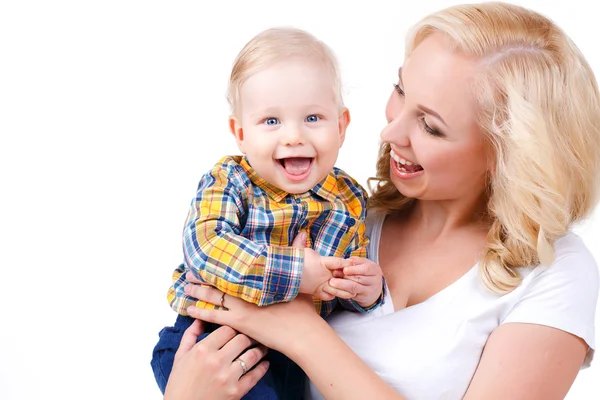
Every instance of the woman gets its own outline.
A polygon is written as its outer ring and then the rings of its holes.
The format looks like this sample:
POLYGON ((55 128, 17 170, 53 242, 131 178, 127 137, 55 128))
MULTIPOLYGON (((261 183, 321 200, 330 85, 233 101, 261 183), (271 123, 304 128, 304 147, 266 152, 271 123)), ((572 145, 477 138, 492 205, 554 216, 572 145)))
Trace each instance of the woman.
MULTIPOLYGON (((192 317, 229 326, 215 332, 211 344, 193 344, 200 325, 193 325, 180 350, 165 398, 186 398, 187 389, 213 390, 208 398, 238 398, 265 372, 265 362, 244 375, 244 370, 256 364, 265 351, 261 346, 242 352, 253 344, 249 337, 292 358, 312 380, 307 388, 307 398, 348 399, 383 398, 563 399, 581 367, 589 365, 594 353, 594 320, 598 291, 598 268, 582 241, 568 229, 592 211, 598 196, 600 161, 600 96, 592 70, 571 40, 547 18, 521 7, 501 3, 456 6, 430 15, 418 23, 408 35, 406 58, 386 108, 388 124, 381 133, 382 144, 369 215, 371 254, 386 276, 388 294, 384 305, 367 316, 340 311, 325 322, 315 314, 308 298, 260 309, 212 289, 193 285, 187 288, 191 296, 228 307, 229 311, 190 309, 192 317), (212 376, 219 370, 217 382, 200 382, 198 376, 212 376)), ((332 277, 330 284, 342 295, 358 283, 332 277)))

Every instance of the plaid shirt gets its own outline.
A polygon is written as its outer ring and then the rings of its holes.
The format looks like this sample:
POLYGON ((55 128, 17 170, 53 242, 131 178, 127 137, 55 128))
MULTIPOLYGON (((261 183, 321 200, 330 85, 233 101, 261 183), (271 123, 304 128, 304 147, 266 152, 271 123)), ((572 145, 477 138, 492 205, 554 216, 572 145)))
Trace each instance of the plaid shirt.
MULTIPOLYGON (((189 269, 199 279, 228 294, 261 306, 290 301, 297 296, 302 274, 304 250, 290 247, 293 238, 304 228, 308 233, 307 245, 323 256, 349 257, 354 256, 365 257, 369 239, 365 236, 366 193, 360 185, 337 167, 320 183, 306 193, 290 194, 268 183, 255 172, 243 156, 229 156, 221 159, 200 181, 195 199, 192 201, 183 234, 184 263, 173 272, 173 283, 167 295, 171 307, 181 315, 187 315, 186 308, 191 305, 208 308, 212 306, 186 296, 182 290, 186 284, 185 274, 189 269)), ((335 299, 331 301, 315 300, 315 307, 322 316, 328 315, 339 301, 345 308, 360 312, 367 312, 377 307, 383 301, 383 295, 378 302, 367 310, 353 300, 335 299)))

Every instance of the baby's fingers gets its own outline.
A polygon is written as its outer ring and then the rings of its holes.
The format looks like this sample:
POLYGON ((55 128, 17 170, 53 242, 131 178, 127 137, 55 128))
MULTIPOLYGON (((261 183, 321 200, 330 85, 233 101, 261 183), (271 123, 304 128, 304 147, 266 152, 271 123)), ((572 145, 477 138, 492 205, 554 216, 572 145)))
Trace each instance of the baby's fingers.
POLYGON ((321 290, 331 296, 332 298, 337 297, 343 299, 352 299, 355 295, 351 293, 338 288, 332 287, 329 283, 329 282, 323 285, 322 284, 321 290))
POLYGON ((376 276, 381 274, 381 268, 375 263, 370 262, 356 265, 348 266, 343 269, 344 274, 348 276, 376 276))
POLYGON ((356 282, 349 279, 331 278, 329 281, 329 285, 334 292, 335 290, 335 296, 340 298, 349 299, 354 298, 360 289, 360 285, 356 282))

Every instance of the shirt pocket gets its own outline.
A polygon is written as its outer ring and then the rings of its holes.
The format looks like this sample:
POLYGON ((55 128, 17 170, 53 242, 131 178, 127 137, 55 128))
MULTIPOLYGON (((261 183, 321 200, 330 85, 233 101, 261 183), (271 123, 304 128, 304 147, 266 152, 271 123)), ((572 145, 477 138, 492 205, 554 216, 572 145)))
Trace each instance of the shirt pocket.
POLYGON ((352 241, 358 230, 359 221, 346 210, 337 210, 333 209, 325 213, 318 219, 313 224, 311 231, 313 238, 313 249, 323 256, 335 256, 339 257, 343 256, 349 246, 354 245, 352 241))

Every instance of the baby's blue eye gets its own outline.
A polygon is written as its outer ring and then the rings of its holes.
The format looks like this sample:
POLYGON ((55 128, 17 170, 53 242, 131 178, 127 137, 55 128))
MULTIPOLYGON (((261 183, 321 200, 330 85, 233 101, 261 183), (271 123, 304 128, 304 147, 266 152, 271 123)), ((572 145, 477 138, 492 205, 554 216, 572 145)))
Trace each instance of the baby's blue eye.
POLYGON ((265 124, 268 125, 274 125, 279 124, 279 120, 276 118, 268 118, 265 120, 265 124))
POLYGON ((306 122, 317 122, 320 118, 316 115, 308 115, 310 116, 306 117, 306 122))

